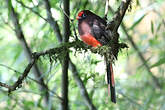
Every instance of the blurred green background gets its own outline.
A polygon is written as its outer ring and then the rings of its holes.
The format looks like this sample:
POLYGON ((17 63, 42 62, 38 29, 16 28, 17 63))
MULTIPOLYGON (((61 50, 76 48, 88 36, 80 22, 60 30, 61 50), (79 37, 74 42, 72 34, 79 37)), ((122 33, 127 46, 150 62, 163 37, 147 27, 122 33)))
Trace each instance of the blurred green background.
MULTIPOLYGON (((103 58, 90 52, 75 53, 74 48, 70 53, 70 57, 76 66, 91 99, 98 110, 165 110, 165 65, 165 0, 132 0, 131 5, 124 18, 123 23, 119 30, 120 37, 120 41, 128 44, 129 48, 125 49, 120 52, 117 60, 114 65, 114 69, 117 95, 117 104, 113 104, 108 96, 105 74, 105 67, 103 58), (158 87, 152 77, 156 77, 161 86, 158 87), (130 41, 131 38, 135 45, 134 47, 130 41)), ((53 109, 57 110, 60 109, 60 101, 53 92, 61 96, 61 66, 59 60, 51 62, 50 63, 48 55, 44 57, 41 57, 37 63, 44 79, 50 90, 50 97, 48 105, 45 105, 43 93, 38 87, 39 86, 34 79, 33 71, 30 73, 23 83, 21 88, 13 92, 9 96, 6 88, 0 87, 0 110, 48 110, 53 109)), ((46 9, 45 9, 43 0, 12 0, 12 4, 15 10, 18 14, 19 22, 22 28, 27 43, 33 52, 38 52, 58 46, 59 43, 50 25, 44 20, 35 13, 37 13, 47 19, 46 9)), ((0 76, 0 82, 3 82, 7 84, 12 84, 17 80, 21 73, 14 72, 11 68, 20 72, 24 72, 23 71, 29 62, 27 58, 21 43, 17 38, 14 31, 14 26, 11 19, 10 14, 11 13, 4 0, 0 0, 0 76)), ((101 17, 104 17, 105 4, 105 0, 70 0, 70 17, 75 20, 71 24, 71 31, 70 42, 75 38, 73 29, 74 25, 77 29, 77 20, 75 19, 78 11, 85 9, 91 10, 101 17)), ((89 109, 84 102, 81 94, 70 71, 69 72, 69 106, 70 110, 87 110, 89 109)), ((59 24, 61 33, 63 33, 63 11, 60 7, 62 1, 58 0, 50 0, 52 16, 57 22, 59 24)), ((116 10, 120 4, 121 0, 110 0, 110 5, 113 10, 116 10)), ((109 20, 114 16, 109 9, 108 18, 109 20)))

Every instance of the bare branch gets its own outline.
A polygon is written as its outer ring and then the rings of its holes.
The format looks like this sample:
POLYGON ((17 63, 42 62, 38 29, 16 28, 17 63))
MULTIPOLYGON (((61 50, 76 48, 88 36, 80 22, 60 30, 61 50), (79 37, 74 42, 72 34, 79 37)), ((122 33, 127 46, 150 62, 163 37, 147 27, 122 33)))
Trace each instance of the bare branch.
POLYGON ((137 102, 129 97, 129 96, 124 94, 122 91, 118 91, 118 93, 124 97, 129 101, 135 105, 136 105, 140 108, 142 108, 142 105, 141 105, 137 102))
POLYGON ((15 72, 16 73, 21 73, 16 70, 10 67, 3 64, 0 64, 0 66, 2 66, 6 68, 15 72))

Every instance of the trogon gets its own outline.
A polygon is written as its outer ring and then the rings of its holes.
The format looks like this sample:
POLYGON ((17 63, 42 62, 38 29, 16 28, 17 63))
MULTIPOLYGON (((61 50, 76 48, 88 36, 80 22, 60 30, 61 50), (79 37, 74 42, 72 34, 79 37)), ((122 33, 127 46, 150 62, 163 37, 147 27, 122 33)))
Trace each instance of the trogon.
MULTIPOLYGON (((109 42, 111 38, 112 37, 108 35, 108 32, 106 28, 106 20, 100 17, 92 12, 88 10, 83 10, 79 12, 76 18, 78 21, 78 30, 80 37, 84 43, 93 47, 97 47, 96 48, 100 46, 107 45, 109 42)), ((114 75, 112 65, 112 63, 106 59, 106 65, 107 75, 108 91, 111 92, 111 101, 115 103, 116 103, 116 97, 115 88, 114 75)))

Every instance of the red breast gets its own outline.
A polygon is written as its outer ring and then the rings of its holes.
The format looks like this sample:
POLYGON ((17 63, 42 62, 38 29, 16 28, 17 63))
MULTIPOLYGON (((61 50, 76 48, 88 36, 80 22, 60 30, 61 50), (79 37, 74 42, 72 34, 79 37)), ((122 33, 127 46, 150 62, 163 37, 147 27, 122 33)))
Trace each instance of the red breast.
POLYGON ((85 43, 93 47, 97 47, 102 45, 99 41, 94 38, 91 34, 83 34, 85 35, 81 35, 80 37, 83 41, 85 43))

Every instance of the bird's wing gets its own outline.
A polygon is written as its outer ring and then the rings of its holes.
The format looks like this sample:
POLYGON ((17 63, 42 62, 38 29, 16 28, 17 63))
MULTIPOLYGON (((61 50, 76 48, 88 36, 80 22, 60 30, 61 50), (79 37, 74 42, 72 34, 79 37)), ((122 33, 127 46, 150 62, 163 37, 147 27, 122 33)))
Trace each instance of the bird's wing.
POLYGON ((106 33, 105 29, 105 25, 100 22, 96 19, 92 22, 94 23, 90 26, 92 26, 92 30, 91 30, 93 35, 96 39, 97 40, 103 45, 106 45, 109 41, 110 40, 107 33, 106 33))

